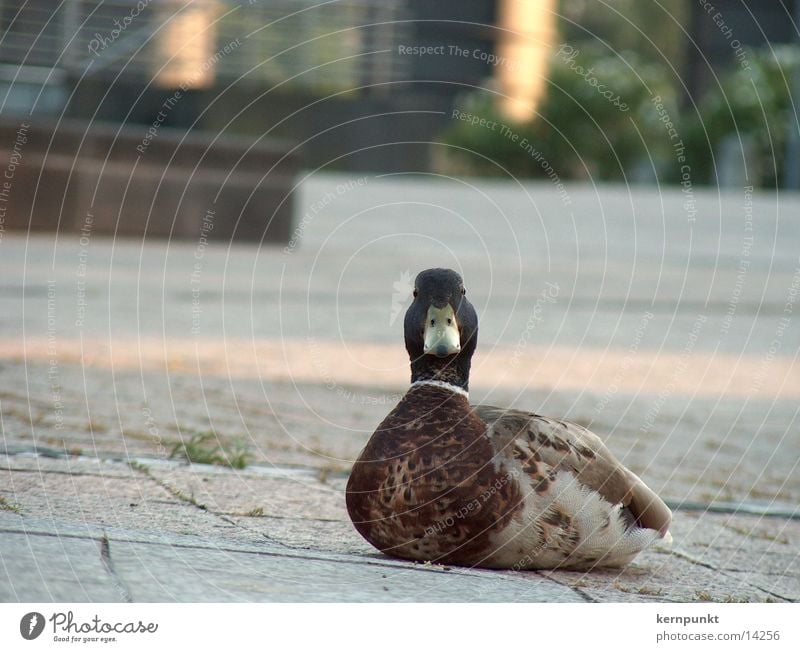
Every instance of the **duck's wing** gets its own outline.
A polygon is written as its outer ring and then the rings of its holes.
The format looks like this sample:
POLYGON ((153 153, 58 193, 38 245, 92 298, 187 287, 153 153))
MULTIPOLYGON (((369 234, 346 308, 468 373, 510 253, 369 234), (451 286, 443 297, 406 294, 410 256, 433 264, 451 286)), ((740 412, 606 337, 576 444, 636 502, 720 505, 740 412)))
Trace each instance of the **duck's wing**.
POLYGON ((667 534, 672 515, 665 503, 636 475, 625 467, 608 449, 600 438, 582 426, 569 422, 550 418, 523 411, 479 405, 472 408, 487 425, 487 432, 498 455, 531 460, 533 472, 537 461, 542 461, 553 469, 570 471, 585 486, 597 492, 610 503, 625 505, 640 527, 656 530, 663 536, 667 534))

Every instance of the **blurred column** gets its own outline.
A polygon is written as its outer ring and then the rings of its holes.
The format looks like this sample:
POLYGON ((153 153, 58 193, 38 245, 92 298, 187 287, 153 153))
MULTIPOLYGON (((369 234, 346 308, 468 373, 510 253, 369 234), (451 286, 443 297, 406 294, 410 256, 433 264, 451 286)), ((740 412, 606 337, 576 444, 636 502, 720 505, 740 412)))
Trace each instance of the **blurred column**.
POLYGON ((499 58, 495 73, 500 92, 505 96, 499 100, 500 109, 508 118, 520 122, 531 120, 546 91, 546 80, 550 57, 556 38, 556 0, 501 0, 498 4, 498 37, 496 53, 499 58))
POLYGON ((157 56, 153 63, 156 85, 163 88, 202 89, 212 85, 215 78, 215 65, 213 59, 215 52, 217 31, 214 22, 220 13, 218 0, 193 1, 183 0, 175 0, 158 4, 157 11, 157 25, 162 27, 158 33, 156 50, 157 56))
MULTIPOLYGON (((790 113, 789 122, 789 135, 786 154, 784 188, 792 190, 800 190, 800 114, 800 65, 796 65, 793 73, 790 90, 792 99, 793 109, 790 113)), ((794 0, 795 27, 800 29, 800 0, 794 0)), ((800 32, 795 32, 795 40, 796 46, 800 51, 800 32)))

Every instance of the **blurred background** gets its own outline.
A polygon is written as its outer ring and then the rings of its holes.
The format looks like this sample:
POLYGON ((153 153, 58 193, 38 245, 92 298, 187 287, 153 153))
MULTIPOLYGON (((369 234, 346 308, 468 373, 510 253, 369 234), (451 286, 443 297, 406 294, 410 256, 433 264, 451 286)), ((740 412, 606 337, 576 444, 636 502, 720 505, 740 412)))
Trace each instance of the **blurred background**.
POLYGON ((7 450, 156 460, 188 453, 183 443, 233 447, 254 464, 293 465, 343 474, 409 381, 401 328, 417 271, 442 265, 460 270, 481 318, 481 336, 471 382, 472 399, 548 413, 592 426, 621 458, 674 504, 746 503, 792 515, 800 499, 798 291, 800 287, 800 0, 394 0, 192 0, 4 0, 0 1, 0 421, 7 450))
MULTIPOLYGON (((281 0, 268 1, 176 0, 4 0, 0 5, 0 112, 5 122, 3 145, 10 148, 19 117, 35 118, 34 132, 45 131, 36 152, 96 159, 110 153, 118 127, 139 125, 166 134, 170 129, 211 134, 215 140, 243 136, 248 147, 281 141, 293 160, 269 160, 267 180, 252 179, 248 185, 276 186, 282 173, 291 174, 292 164, 313 169, 375 171, 423 170, 447 174, 547 177, 547 169, 498 129, 482 128, 452 117, 453 109, 503 124, 531 142, 563 180, 681 183, 682 175, 672 146, 682 141, 694 184, 800 189, 800 147, 796 113, 800 88, 800 52, 797 1, 695 0, 467 0, 459 3, 281 0), (664 128, 667 120, 680 136, 672 139, 664 128)), ((177 140, 146 157, 142 146, 143 166, 175 153, 177 140)), ((43 212, 36 209, 34 227, 53 228, 43 212)), ((285 238, 278 224, 290 218, 279 211, 270 234, 285 238)), ((248 174, 248 161, 235 160, 239 170, 220 161, 220 167, 248 174)), ((206 152, 200 168, 214 171, 215 155, 206 152)), ((29 220, 11 214, 5 225, 26 226, 29 220)), ((275 205, 281 200, 262 188, 264 199, 275 205)), ((141 127, 131 137, 132 146, 143 140, 141 127)), ((243 218, 244 237, 256 237, 243 218)))

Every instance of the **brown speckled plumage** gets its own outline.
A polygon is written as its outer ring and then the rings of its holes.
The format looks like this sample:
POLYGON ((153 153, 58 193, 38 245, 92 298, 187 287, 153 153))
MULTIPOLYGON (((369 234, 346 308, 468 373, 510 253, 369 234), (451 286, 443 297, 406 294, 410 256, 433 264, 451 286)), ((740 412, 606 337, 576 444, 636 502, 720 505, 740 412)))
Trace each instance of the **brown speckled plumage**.
POLYGON ((380 425, 354 466, 347 490, 347 505, 355 526, 368 541, 388 554, 405 558, 471 565, 481 563, 491 534, 504 528, 522 504, 518 484, 502 480, 507 471, 502 465, 495 467, 491 442, 486 436, 484 423, 470 410, 467 398, 438 387, 419 387, 411 390, 380 425))

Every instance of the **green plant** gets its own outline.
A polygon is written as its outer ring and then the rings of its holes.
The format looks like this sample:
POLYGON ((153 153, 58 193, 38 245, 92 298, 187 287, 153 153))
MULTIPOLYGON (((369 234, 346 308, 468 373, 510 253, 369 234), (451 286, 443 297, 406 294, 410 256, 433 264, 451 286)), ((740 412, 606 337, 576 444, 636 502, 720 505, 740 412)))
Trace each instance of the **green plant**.
POLYGON ((170 453, 171 458, 179 457, 193 463, 218 465, 239 469, 245 468, 249 462, 251 455, 245 446, 238 441, 231 444, 226 444, 213 432, 203 432, 192 435, 188 441, 181 441, 174 444, 170 453))
POLYGON ((504 175, 504 169, 516 176, 555 178, 548 168, 555 171, 559 178, 596 178, 610 180, 623 179, 635 164, 651 156, 662 157, 669 155, 670 142, 650 100, 657 94, 669 102, 674 97, 668 69, 645 60, 632 52, 614 53, 592 42, 560 46, 552 56, 545 98, 533 119, 525 124, 512 124, 496 108, 496 96, 481 90, 464 97, 458 109, 463 113, 484 118, 489 126, 497 122, 497 127, 485 127, 471 121, 457 120, 440 136, 444 144, 455 146, 448 150, 447 160, 457 168, 476 174, 504 175), (523 144, 530 143, 534 152, 523 144))
POLYGON ((687 137, 684 141, 691 146, 689 154, 694 172, 701 182, 714 182, 716 177, 715 164, 719 165, 720 145, 727 139, 732 139, 737 149, 740 143, 751 146, 753 155, 747 162, 753 185, 774 185, 781 180, 788 137, 795 119, 791 103, 791 90, 794 76, 800 74, 800 47, 793 45, 772 45, 748 52, 747 67, 739 66, 721 77, 719 85, 708 89, 700 101, 698 111, 685 117, 687 137))
POLYGON ((4 496, 0 496, 0 511, 10 511, 18 514, 22 514, 22 509, 18 504, 14 503, 9 503, 4 496))

